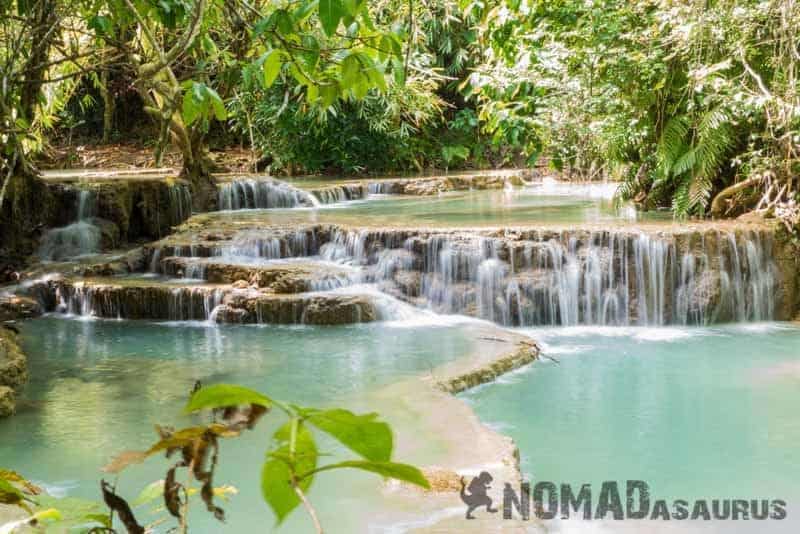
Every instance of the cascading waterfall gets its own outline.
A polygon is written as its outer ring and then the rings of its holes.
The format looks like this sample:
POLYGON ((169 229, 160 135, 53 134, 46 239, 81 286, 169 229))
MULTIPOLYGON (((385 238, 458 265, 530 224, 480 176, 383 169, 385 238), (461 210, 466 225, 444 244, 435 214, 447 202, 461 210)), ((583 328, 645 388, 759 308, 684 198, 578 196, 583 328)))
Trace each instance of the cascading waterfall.
POLYGON ((267 178, 262 179, 238 179, 219 185, 218 204, 220 210, 259 209, 278 208, 310 207, 319 205, 317 198, 313 195, 284 182, 267 178))
POLYGON ((77 221, 65 227, 51 229, 44 236, 39 249, 39 257, 45 261, 60 260, 95 253, 100 250, 101 230, 90 221, 96 213, 96 198, 93 192, 87 189, 82 189, 78 191, 77 221))
POLYGON ((143 291, 139 294, 111 289, 104 285, 95 285, 91 283, 77 282, 73 284, 55 284, 55 310, 61 313, 86 317, 125 318, 145 318, 181 321, 190 320, 213 320, 215 311, 222 303, 224 291, 218 288, 200 287, 176 287, 166 291, 143 291))
MULTIPOLYGON (((360 282, 377 284, 380 289, 438 312, 472 315, 506 325, 657 325, 769 320, 776 309, 777 270, 770 258, 772 245, 768 232, 722 233, 658 235, 630 232, 530 232, 523 235, 484 236, 467 233, 417 233, 406 231, 332 230, 302 231, 269 237, 255 231, 243 232, 230 243, 213 247, 209 254, 231 260, 253 258, 264 260, 306 257, 353 266, 359 274, 322 283, 312 289, 323 290, 360 282)), ((168 251, 171 256, 208 256, 184 247, 168 251)))

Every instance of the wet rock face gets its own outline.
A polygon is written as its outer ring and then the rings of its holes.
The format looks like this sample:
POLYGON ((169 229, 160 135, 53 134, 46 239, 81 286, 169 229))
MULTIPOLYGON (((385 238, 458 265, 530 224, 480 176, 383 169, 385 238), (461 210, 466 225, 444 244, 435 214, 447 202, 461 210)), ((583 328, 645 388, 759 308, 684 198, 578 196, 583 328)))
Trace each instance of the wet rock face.
POLYGON ((311 262, 299 263, 281 263, 269 265, 257 265, 239 264, 223 261, 216 261, 212 258, 167 257, 160 260, 159 271, 169 276, 200 279, 216 284, 235 284, 244 281, 245 287, 252 286, 269 290, 279 294, 290 294, 342 287, 350 284, 350 271, 334 266, 311 262))
POLYGON ((321 324, 330 325, 374 321, 378 315, 376 307, 369 297, 332 294, 280 294, 251 287, 246 282, 227 285, 182 285, 139 280, 124 282, 100 279, 74 281, 63 277, 40 281, 29 288, 30 293, 37 296, 40 306, 46 310, 79 315, 112 318, 163 320, 207 320, 223 323, 321 324))
POLYGON ((377 315, 374 305, 365 297, 359 296, 338 296, 333 298, 317 297, 310 299, 303 313, 302 322, 306 324, 325 325, 338 325, 376 321, 377 315))
MULTIPOLYGON (((433 231, 408 229, 354 230, 331 225, 315 225, 290 229, 267 226, 226 233, 221 239, 192 241, 193 245, 180 245, 180 234, 153 249, 152 257, 179 256, 189 264, 208 256, 211 263, 239 256, 261 260, 313 257, 313 261, 352 266, 356 273, 347 275, 350 281, 377 284, 380 289, 409 302, 441 312, 473 315, 505 325, 564 325, 587 324, 622 325, 704 324, 715 322, 786 318, 782 304, 783 274, 774 263, 772 232, 762 227, 727 231, 688 228, 650 234, 630 227, 618 231, 530 229, 433 231)), ((280 273, 282 283, 274 270, 268 275, 250 266, 234 276, 281 293, 308 289, 302 281, 313 274, 306 272, 280 273)), ((199 236, 213 233, 205 229, 199 236)))
MULTIPOLYGON (((65 226, 80 218, 80 193, 87 190, 91 192, 90 216, 106 221, 116 226, 117 230, 113 232, 109 227, 103 230, 103 240, 110 239, 116 233, 115 242, 128 242, 143 238, 158 239, 170 233, 170 229, 186 220, 192 213, 192 202, 189 184, 180 180, 120 179, 107 182, 91 182, 75 186, 70 184, 48 183, 48 187, 57 204, 62 207, 56 220, 51 221, 51 226, 65 226)), ((103 245, 117 246, 110 242, 103 245)), ((102 229, 107 223, 99 224, 102 229)))
POLYGON ((0 417, 5 417, 13 414, 15 410, 16 391, 28 380, 27 365, 26 357, 19 347, 17 335, 14 331, 0 326, 0 417))

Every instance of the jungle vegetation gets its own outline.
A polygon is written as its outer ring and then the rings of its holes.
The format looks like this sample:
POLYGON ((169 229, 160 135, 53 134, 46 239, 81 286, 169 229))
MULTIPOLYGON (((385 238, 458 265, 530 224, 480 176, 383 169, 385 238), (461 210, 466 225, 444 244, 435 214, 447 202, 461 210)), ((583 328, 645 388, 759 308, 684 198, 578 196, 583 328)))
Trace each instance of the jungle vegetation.
POLYGON ((634 2, 615 0, 113 0, 1 0, 0 5, 0 136, 2 140, 0 204, 5 218, 29 219, 37 162, 54 146, 79 138, 85 143, 138 140, 150 146, 157 165, 168 148, 177 149, 200 204, 213 198, 213 165, 207 150, 244 145, 254 152, 254 167, 274 174, 379 172, 514 166, 548 166, 575 180, 620 179, 620 195, 647 209, 671 208, 677 216, 735 216, 754 209, 796 224, 800 136, 800 94, 798 87, 800 8, 795 0, 646 0, 634 2))

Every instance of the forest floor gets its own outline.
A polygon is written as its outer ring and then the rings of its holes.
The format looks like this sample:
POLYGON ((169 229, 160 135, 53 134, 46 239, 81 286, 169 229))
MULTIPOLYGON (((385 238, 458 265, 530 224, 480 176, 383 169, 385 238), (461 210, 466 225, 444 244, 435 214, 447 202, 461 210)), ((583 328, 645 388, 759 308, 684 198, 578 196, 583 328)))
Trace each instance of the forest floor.
MULTIPOLYGON (((112 143, 101 145, 85 145, 77 144, 53 147, 36 162, 41 170, 94 169, 124 170, 156 168, 152 147, 145 146, 138 143, 112 143)), ((218 166, 230 172, 253 172, 256 155, 250 149, 234 146, 209 153, 218 166)), ((169 150, 164 154, 163 161, 159 168, 174 169, 177 173, 181 168, 181 154, 176 150, 169 150)))

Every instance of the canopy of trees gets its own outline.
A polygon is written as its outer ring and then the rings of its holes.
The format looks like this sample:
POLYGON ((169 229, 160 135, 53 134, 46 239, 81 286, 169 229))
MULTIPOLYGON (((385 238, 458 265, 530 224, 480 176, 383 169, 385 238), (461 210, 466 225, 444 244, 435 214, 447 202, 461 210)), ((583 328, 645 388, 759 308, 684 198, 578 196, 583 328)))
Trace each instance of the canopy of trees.
POLYGON ((152 146, 157 164, 168 147, 179 152, 200 203, 212 202, 214 164, 208 157, 208 147, 248 145, 271 173, 353 173, 518 165, 548 165, 574 179, 621 179, 620 195, 648 209, 670 208, 679 216, 733 216, 755 208, 797 224, 798 152, 800 145, 800 94, 798 87, 800 7, 795 0, 730 1, 510 0, 56 0, 0 0, 0 136, 2 140, 0 205, 5 213, 23 209, 31 188, 14 183, 19 178, 35 180, 37 158, 75 132, 91 143, 136 139, 152 146))

